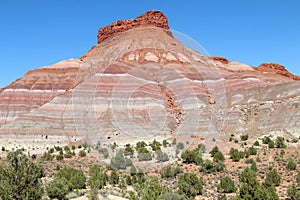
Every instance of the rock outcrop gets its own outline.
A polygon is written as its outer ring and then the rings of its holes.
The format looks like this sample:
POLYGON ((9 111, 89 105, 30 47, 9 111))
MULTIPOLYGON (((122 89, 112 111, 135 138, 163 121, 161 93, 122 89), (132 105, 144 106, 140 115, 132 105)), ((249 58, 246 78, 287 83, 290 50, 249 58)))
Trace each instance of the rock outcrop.
POLYGON ((128 20, 119 20, 115 22, 108 26, 99 29, 98 34, 98 44, 117 33, 124 32, 128 30, 136 28, 149 27, 156 27, 161 28, 167 30, 169 30, 168 21, 165 15, 160 11, 155 11, 151 10, 147 12, 134 19, 128 20))
POLYGON ((271 64, 259 66, 257 70, 250 66, 237 62, 229 62, 226 58, 214 57, 206 57, 187 48, 165 31, 168 27, 166 18, 160 11, 150 11, 133 20, 118 21, 107 27, 100 29, 98 36, 98 44, 89 51, 81 60, 73 59, 49 66, 30 71, 25 76, 0 90, 0 137, 2 141, 19 140, 23 142, 64 143, 86 140, 92 142, 110 143, 114 141, 121 143, 135 142, 142 139, 165 138, 180 137, 186 139, 195 138, 195 134, 201 134, 201 138, 216 138, 236 133, 263 134, 278 131, 282 131, 297 135, 300 131, 300 83, 297 77, 288 73, 283 66, 271 64))
POLYGON ((298 76, 296 76, 287 71, 285 67, 279 64, 271 63, 264 63, 257 67, 258 72, 259 71, 269 73, 273 73, 278 74, 291 78, 295 80, 300 80, 300 77, 298 76))

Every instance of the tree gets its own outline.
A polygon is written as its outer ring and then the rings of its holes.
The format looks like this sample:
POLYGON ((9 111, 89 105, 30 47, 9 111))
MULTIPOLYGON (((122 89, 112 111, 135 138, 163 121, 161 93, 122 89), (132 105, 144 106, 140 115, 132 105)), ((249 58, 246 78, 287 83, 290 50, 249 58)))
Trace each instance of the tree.
POLYGON ((280 182, 281 178, 279 174, 278 174, 276 170, 272 170, 268 172, 266 176, 265 183, 266 186, 271 187, 269 186, 274 186, 276 187, 280 185, 280 182))
POLYGON ((221 192, 226 193, 230 193, 235 192, 235 186, 234 181, 228 176, 226 176, 220 180, 220 184, 218 186, 218 191, 221 192))
POLYGON ((37 200, 42 198, 43 193, 43 189, 41 179, 44 174, 44 170, 40 166, 29 160, 27 156, 23 152, 22 150, 18 150, 7 153, 7 157, 8 165, 6 166, 0 165, 0 199, 10 200, 14 199, 17 200, 30 199, 37 200))
POLYGON ((179 191, 186 195, 189 198, 193 198, 197 195, 202 194, 203 188, 203 181, 202 179, 198 179, 196 175, 194 174, 189 173, 185 173, 181 175, 180 175, 178 183, 179 189, 179 191))
POLYGON ((55 178, 55 179, 48 183, 45 187, 46 192, 47 194, 51 199, 56 198, 60 200, 65 199, 66 193, 67 195, 69 191, 68 182, 65 178, 55 178))

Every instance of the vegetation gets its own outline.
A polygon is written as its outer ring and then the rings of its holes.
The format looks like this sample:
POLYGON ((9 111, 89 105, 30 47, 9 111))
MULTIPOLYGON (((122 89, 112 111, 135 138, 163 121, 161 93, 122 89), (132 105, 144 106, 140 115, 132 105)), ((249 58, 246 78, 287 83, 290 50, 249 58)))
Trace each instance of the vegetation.
POLYGON ((228 176, 226 176, 220 180, 220 184, 218 186, 218 191, 224 193, 231 193, 235 192, 236 188, 235 190, 235 184, 233 180, 228 176))
POLYGON ((41 179, 44 175, 44 171, 40 166, 33 162, 29 160, 27 156, 24 154, 22 150, 18 150, 7 153, 8 166, 0 165, 0 199, 11 200, 16 199, 14 200, 33 199, 41 199, 43 194, 43 189, 41 179))
POLYGON ((202 179, 198 179, 196 175, 194 174, 189 173, 185 173, 181 175, 180 175, 178 183, 179 189, 179 191, 186 195, 189 198, 194 198, 196 195, 201 194, 202 194, 203 190, 203 184, 204 184, 202 179))
POLYGON ((290 158, 286 166, 287 170, 295 170, 296 169, 296 165, 295 161, 291 158, 290 158))
POLYGON ((165 167, 160 170, 160 174, 163 179, 174 178, 179 174, 183 172, 183 170, 179 167, 172 168, 171 166, 167 166, 165 167))

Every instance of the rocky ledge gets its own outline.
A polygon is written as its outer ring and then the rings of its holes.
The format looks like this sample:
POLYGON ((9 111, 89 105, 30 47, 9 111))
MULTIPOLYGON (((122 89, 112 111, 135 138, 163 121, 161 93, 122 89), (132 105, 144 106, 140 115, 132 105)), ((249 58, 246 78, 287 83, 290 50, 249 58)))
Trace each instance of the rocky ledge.
POLYGON ((115 34, 118 33, 126 31, 134 28, 147 27, 155 27, 162 28, 168 30, 169 30, 168 21, 166 16, 160 11, 156 11, 150 10, 145 13, 134 19, 128 20, 119 20, 105 27, 99 29, 98 34, 98 44, 115 34))
POLYGON ((261 65, 257 67, 257 70, 262 72, 271 73, 279 74, 283 76, 285 76, 291 78, 295 80, 300 80, 300 77, 298 76, 293 75, 293 74, 288 71, 287 71, 285 67, 279 64, 271 63, 265 63, 261 64, 261 65))

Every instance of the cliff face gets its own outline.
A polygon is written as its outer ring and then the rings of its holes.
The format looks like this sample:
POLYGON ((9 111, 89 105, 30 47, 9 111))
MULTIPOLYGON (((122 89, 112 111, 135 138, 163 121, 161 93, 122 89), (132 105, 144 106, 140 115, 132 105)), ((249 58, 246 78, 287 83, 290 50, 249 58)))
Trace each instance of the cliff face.
POLYGON ((297 77, 287 72, 284 67, 274 64, 264 64, 256 68, 237 62, 232 62, 220 57, 206 57, 187 48, 165 31, 169 29, 166 17, 160 11, 150 11, 135 19, 119 21, 99 30, 98 37, 99 44, 92 48, 81 60, 73 59, 30 71, 24 76, 0 91, 0 137, 8 140, 14 136, 21 141, 50 143, 75 142, 81 140, 87 140, 93 142, 111 143, 113 141, 128 143, 143 139, 182 137, 187 140, 194 138, 199 134, 205 138, 215 138, 232 134, 262 134, 279 131, 296 135, 300 130, 300 84, 297 77))

